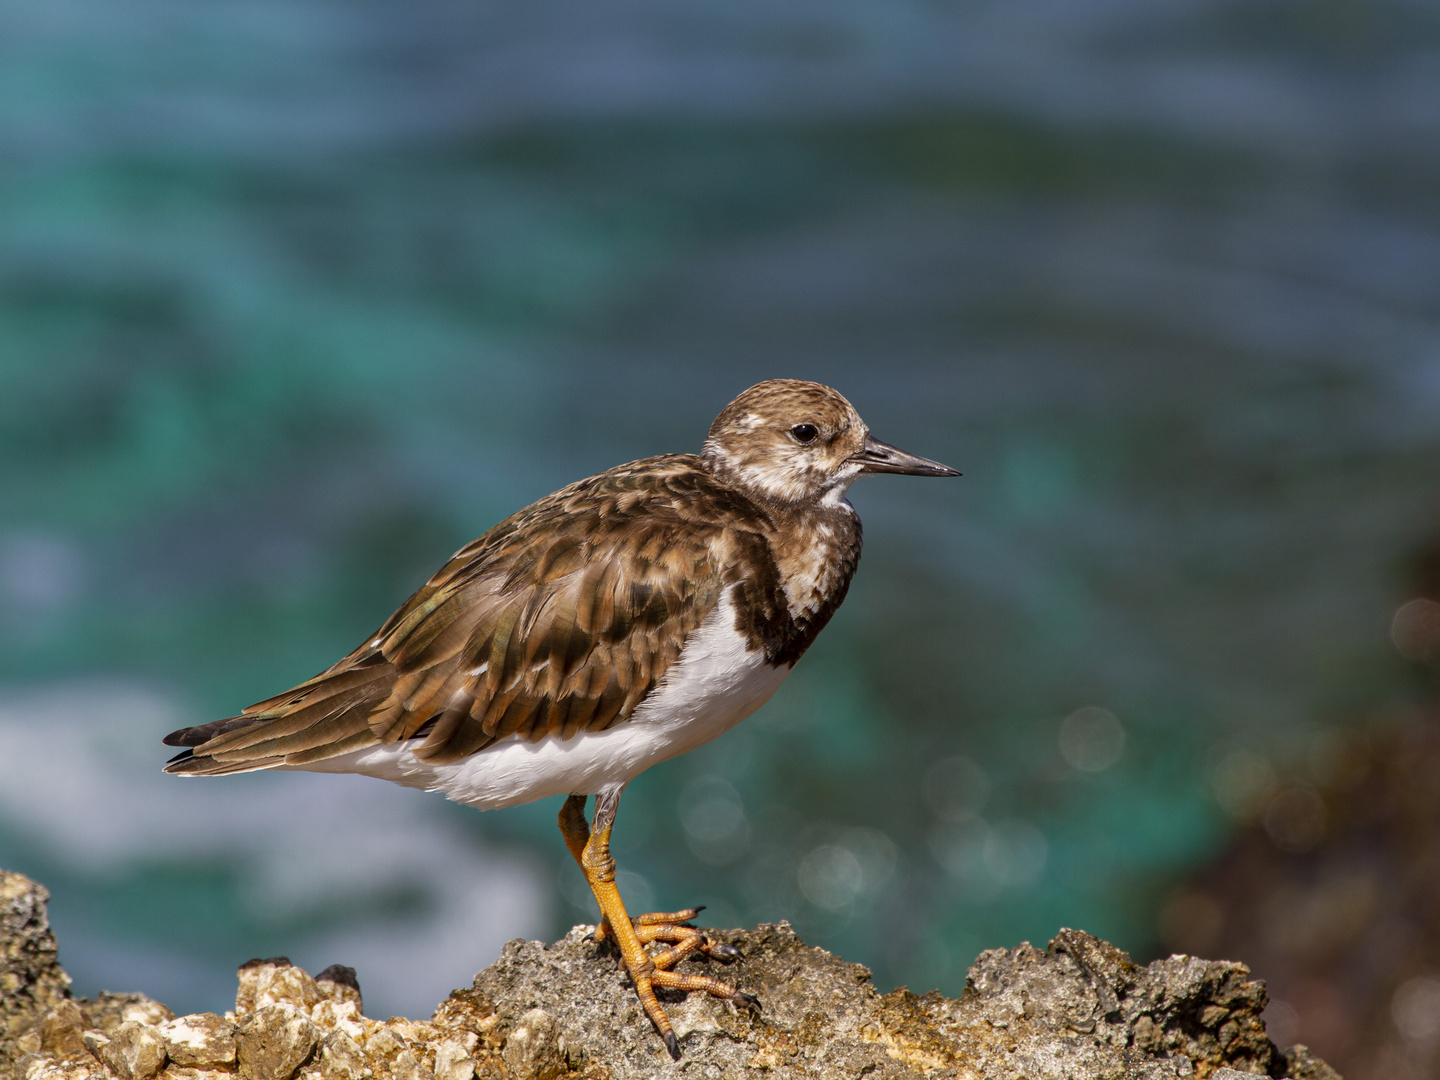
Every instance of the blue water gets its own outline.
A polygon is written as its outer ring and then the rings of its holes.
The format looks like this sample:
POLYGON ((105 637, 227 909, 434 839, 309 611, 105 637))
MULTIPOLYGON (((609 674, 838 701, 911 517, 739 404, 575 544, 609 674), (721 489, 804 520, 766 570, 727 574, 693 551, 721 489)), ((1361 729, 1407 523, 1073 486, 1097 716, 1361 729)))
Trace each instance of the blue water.
POLYGON ((1080 925, 1144 954, 1168 885, 1225 841, 1227 761, 1306 762, 1331 729, 1406 700, 1411 678, 1388 641, 1408 554, 1439 523, 1440 437, 1440 19, 1429 4, 1395 2, 578 5, 93 2, 18 0, 0 11, 0 862, 48 883, 64 961, 81 991, 141 989, 179 1009, 224 1008, 236 964, 258 954, 358 966, 370 1013, 422 1015, 515 936, 550 937, 592 912, 545 804, 484 816, 372 781, 291 775, 186 782, 158 774, 166 730, 233 712, 321 669, 371 631, 448 553, 507 513, 574 478, 644 454, 696 448, 714 413, 751 381, 778 375, 820 378, 847 393, 880 437, 964 470, 962 481, 867 480, 851 493, 866 523, 867 554, 847 604, 773 703, 722 741, 641 777, 626 795, 616 839, 632 906, 707 903, 717 925, 790 917, 808 939, 875 967, 879 982, 958 992, 975 951, 1080 925))

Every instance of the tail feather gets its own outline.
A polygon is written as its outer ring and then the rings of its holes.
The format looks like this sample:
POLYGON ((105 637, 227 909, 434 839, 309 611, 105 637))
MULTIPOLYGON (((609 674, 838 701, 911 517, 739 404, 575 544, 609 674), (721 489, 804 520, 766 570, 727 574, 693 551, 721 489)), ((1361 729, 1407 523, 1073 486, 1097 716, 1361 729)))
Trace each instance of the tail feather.
POLYGON ((378 744, 380 740, 367 728, 323 746, 287 753, 284 757, 284 764, 294 766, 300 766, 378 744))
POLYGON ((207 757, 194 755, 192 750, 188 750, 169 760, 163 768, 166 773, 181 775, 222 775, 265 770, 285 763, 283 758, 263 758, 242 762, 223 762, 207 757))
POLYGON ((219 775, 268 769, 286 765, 302 765, 330 758, 378 741, 368 725, 371 712, 388 697, 394 670, 386 663, 325 673, 304 685, 303 692, 289 692, 237 716, 174 731, 164 738, 164 744, 188 748, 165 764, 165 772, 184 775, 219 775))
POLYGON ((313 748, 329 738, 348 735, 359 729, 368 729, 368 718, 375 705, 384 699, 386 691, 383 685, 312 696, 297 702, 291 710, 254 717, 258 722, 234 727, 203 744, 203 752, 233 760, 249 751, 263 755, 313 748))
POLYGON ((206 724, 179 729, 165 736, 162 741, 163 745, 193 747, 198 746, 220 735, 256 722, 256 717, 242 715, 214 721, 206 724))

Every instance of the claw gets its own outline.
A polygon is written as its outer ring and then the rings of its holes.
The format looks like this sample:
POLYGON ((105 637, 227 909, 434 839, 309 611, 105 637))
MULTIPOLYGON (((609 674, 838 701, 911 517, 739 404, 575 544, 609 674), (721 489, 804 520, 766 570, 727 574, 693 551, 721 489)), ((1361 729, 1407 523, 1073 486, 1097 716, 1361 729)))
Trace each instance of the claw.
POLYGON ((678 1061, 681 1057, 681 1053, 677 1038, 673 1032, 667 1032, 664 1036, 666 1047, 672 1059, 678 1061))
POLYGON ((742 1005, 753 1014, 757 1016, 762 1013, 762 1009, 761 1004, 758 998, 748 993, 736 990, 737 1003, 742 1005))
POLYGON ((743 956, 741 950, 732 944, 708 942, 704 951, 711 957, 717 960, 728 963, 739 959, 743 956))

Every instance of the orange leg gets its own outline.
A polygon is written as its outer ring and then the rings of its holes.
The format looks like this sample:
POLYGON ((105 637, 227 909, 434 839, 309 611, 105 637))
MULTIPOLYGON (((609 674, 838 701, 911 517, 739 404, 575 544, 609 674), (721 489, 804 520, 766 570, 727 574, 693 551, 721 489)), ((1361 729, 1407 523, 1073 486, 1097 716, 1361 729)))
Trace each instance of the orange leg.
POLYGON ((726 961, 740 955, 733 946, 710 942, 701 930, 686 924, 702 909, 696 908, 679 912, 643 914, 632 919, 627 913, 614 881, 615 863, 609 851, 610 835, 620 795, 597 796, 593 833, 584 818, 586 795, 570 795, 559 814, 559 825, 568 848, 583 871, 600 908, 601 920, 594 935, 597 941, 613 935, 646 1013, 660 1033, 672 1058, 680 1058, 678 1041, 653 989, 657 987, 704 991, 758 1012, 757 999, 718 980, 703 976, 684 975, 668 970, 695 951, 726 961), (673 946, 652 957, 646 952, 644 945, 657 940, 673 946))

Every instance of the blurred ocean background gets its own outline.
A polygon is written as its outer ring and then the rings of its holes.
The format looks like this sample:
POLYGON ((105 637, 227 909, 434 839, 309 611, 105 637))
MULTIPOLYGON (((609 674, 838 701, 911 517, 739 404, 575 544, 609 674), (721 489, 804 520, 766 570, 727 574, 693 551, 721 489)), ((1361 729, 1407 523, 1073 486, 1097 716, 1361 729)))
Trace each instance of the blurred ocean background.
POLYGON ((712 417, 738 390, 767 376, 815 377, 845 392, 880 437, 963 470, 962 481, 867 479, 851 492, 866 524, 866 553, 848 602, 772 703, 721 741, 639 777, 624 800, 615 839, 631 910, 706 902, 712 926, 791 918, 806 939, 873 967, 878 983, 958 994, 975 953, 1076 925, 1152 956, 1173 884, 1217 851, 1279 769, 1325 781, 1338 731, 1417 692, 1389 637, 1409 557, 1440 525, 1440 10, 1421 0, 903 0, 887 4, 536 0, 520 8, 452 0, 13 0, 0 7, 0 863, 47 884, 64 963, 82 992, 140 989, 181 1011, 226 1008, 240 961, 283 953, 305 966, 356 965, 371 1015, 424 1015, 517 936, 552 938, 594 909, 553 823, 559 800, 484 815, 372 780, 287 774, 189 782, 160 774, 166 731, 228 714, 314 674, 362 640, 456 548, 516 508, 572 480, 637 456, 697 448, 712 417))

